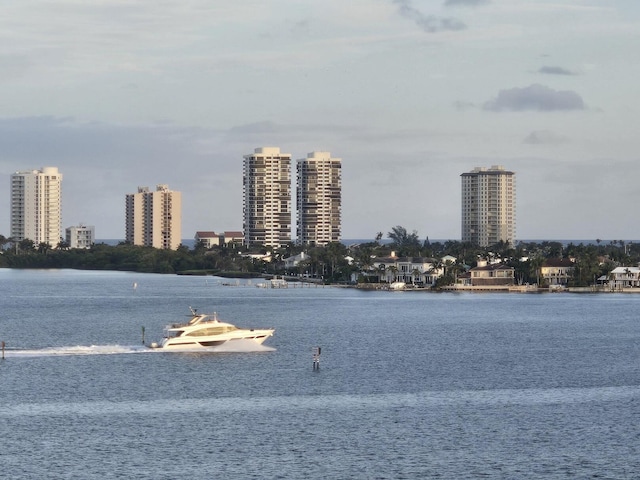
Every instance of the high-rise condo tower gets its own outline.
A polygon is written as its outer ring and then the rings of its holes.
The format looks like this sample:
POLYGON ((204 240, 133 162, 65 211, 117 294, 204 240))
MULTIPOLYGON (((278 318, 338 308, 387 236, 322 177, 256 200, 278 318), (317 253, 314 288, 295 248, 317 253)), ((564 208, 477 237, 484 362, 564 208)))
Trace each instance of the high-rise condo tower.
POLYGON ((501 166, 493 166, 489 168, 478 167, 467 173, 461 174, 462 211, 462 242, 470 242, 483 247, 491 246, 501 241, 513 244, 515 237, 516 222, 515 209, 516 203, 515 172, 507 171, 501 166))
POLYGON ((45 167, 40 170, 20 171, 11 175, 11 224, 10 228, 11 236, 16 242, 26 239, 33 241, 36 246, 42 243, 48 244, 52 247, 56 247, 61 239, 61 186, 62 176, 56 167, 45 167))
POLYGON ((168 185, 161 185, 156 186, 156 191, 150 191, 148 187, 138 187, 138 193, 126 194, 126 241, 136 245, 149 246, 161 249, 169 249, 176 250, 181 243, 181 192, 169 190, 168 185))
POLYGON ((260 245, 277 248, 282 247, 291 242, 291 154, 281 153, 278 147, 263 147, 255 149, 253 154, 245 155, 243 167, 243 229, 245 245, 260 245))
POLYGON ((330 152, 311 152, 305 158, 297 160, 297 242, 302 245, 309 245, 324 246, 331 242, 339 242, 341 237, 341 158, 331 158, 330 152))

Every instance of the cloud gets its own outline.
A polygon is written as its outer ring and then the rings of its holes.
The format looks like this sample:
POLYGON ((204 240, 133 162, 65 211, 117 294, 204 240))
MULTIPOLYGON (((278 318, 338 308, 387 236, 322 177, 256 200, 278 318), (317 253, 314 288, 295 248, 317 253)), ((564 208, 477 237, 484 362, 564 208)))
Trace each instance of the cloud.
POLYGON ((526 144, 537 145, 556 145, 565 143, 569 140, 565 137, 550 131, 546 130, 538 130, 530 133, 522 142, 526 144))
POLYGON ((554 75, 567 75, 571 76, 576 75, 576 73, 562 67, 556 66, 542 66, 538 71, 538 73, 554 75))
POLYGON ((476 6, 485 5, 491 2, 488 0, 446 0, 444 4, 446 6, 476 6))
POLYGON ((561 111, 584 110, 585 106, 584 102, 580 95, 575 92, 567 90, 561 91, 554 90, 546 86, 538 84, 534 84, 527 87, 521 88, 504 89, 499 92, 496 98, 489 101, 484 104, 484 110, 494 111, 498 112, 505 111, 561 111))
POLYGON ((411 0, 393 0, 394 4, 398 5, 398 11, 400 15, 411 20, 423 30, 428 33, 435 33, 445 31, 457 31, 465 29, 466 25, 461 21, 451 17, 439 17, 432 15, 426 15, 414 7, 412 5, 411 0))

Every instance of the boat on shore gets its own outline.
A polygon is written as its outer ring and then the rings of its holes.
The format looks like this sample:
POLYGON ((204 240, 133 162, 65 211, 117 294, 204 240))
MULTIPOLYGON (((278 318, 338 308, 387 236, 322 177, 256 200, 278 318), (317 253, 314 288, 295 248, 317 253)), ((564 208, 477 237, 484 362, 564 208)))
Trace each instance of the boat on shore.
POLYGON ((150 346, 157 349, 176 350, 228 351, 233 344, 261 345, 268 338, 273 336, 275 329, 271 328, 265 329, 252 329, 240 328, 230 323, 224 322, 219 320, 216 313, 210 314, 203 314, 190 307, 191 319, 185 323, 178 323, 169 325, 165 327, 163 339, 159 344, 154 342, 150 346))
POLYGON ((390 284, 389 285, 388 289, 392 291, 401 291, 406 289, 407 287, 406 283, 401 281, 395 281, 390 284))

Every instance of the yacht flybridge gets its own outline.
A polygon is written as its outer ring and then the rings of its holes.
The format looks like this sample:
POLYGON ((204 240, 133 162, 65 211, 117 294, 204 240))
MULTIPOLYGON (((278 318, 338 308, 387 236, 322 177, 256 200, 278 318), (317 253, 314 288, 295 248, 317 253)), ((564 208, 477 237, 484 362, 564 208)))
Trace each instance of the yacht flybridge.
POLYGON ((231 343, 245 342, 251 345, 251 341, 259 346, 274 333, 274 329, 249 329, 239 328, 234 325, 219 320, 216 313, 210 314, 203 314, 190 307, 191 317, 189 322, 169 325, 164 329, 164 338, 160 344, 152 343, 151 348, 186 350, 227 350, 231 343))

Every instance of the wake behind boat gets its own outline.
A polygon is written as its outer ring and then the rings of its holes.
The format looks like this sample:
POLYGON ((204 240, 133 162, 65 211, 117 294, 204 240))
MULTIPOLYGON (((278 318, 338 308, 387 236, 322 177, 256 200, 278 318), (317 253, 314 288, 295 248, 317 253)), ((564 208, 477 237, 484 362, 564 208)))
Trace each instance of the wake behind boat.
POLYGON ((160 344, 152 343, 150 347, 159 349, 176 350, 231 351, 230 347, 234 344, 262 345, 265 340, 273 335, 275 329, 249 329, 239 328, 232 324, 218 320, 216 313, 210 314, 202 314, 190 307, 191 319, 185 323, 168 325, 164 331, 164 338, 160 344))

